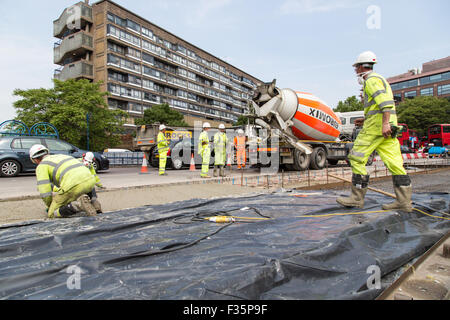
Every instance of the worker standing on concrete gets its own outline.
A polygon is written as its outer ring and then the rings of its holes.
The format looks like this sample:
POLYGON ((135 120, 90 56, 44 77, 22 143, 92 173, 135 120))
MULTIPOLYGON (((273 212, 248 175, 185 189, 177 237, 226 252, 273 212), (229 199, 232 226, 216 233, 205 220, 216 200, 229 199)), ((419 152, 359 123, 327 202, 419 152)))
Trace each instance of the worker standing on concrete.
POLYGON ((159 155, 159 174, 160 176, 164 175, 168 175, 165 172, 167 160, 167 156, 169 148, 169 141, 166 137, 166 126, 162 124, 159 128, 160 131, 157 138, 157 144, 159 155))
MULTIPOLYGON (((94 165, 95 158, 93 153, 88 151, 85 155, 84 153, 83 156, 81 160, 84 165, 88 168, 93 176, 94 176, 96 184, 94 185, 102 189, 104 188, 95 170, 94 165)), ((103 213, 102 212, 101 204, 98 200, 98 199, 96 191, 95 186, 89 194, 88 192, 88 196, 89 196, 91 200, 91 204, 93 205, 96 210, 97 214, 103 213)))
POLYGON ((198 152, 200 156, 201 154, 202 160, 202 164, 201 177, 204 178, 212 178, 208 175, 209 169, 210 155, 210 151, 209 140, 208 131, 211 127, 209 123, 207 122, 206 121, 203 125, 203 130, 199 137, 198 152))
POLYGON ((53 155, 49 155, 49 151, 44 145, 35 145, 30 148, 29 153, 31 161, 37 165, 36 172, 38 190, 47 208, 48 218, 65 218, 74 215, 80 211, 84 211, 90 216, 96 215, 96 210, 91 203, 91 200, 87 194, 91 192, 96 183, 95 178, 87 168, 78 160, 70 156, 61 154, 53 155), (56 195, 52 194, 52 185, 56 187, 56 195))
POLYGON ((236 150, 236 157, 237 161, 238 169, 245 168, 246 162, 246 138, 242 129, 237 130, 238 135, 234 139, 234 143, 236 150))
POLYGON ((225 130, 225 125, 220 123, 219 127, 219 131, 214 136, 214 144, 215 160, 214 173, 214 177, 217 177, 217 172, 218 170, 221 177, 225 177, 224 167, 225 165, 227 153, 226 152, 226 148, 228 143, 228 139, 225 130))
POLYGON ((370 156, 375 149, 392 175, 396 198, 395 202, 383 206, 383 210, 403 210, 408 212, 412 211, 411 197, 412 193, 411 181, 403 166, 403 160, 400 149, 400 145, 396 135, 398 127, 396 111, 391 87, 383 77, 373 71, 373 66, 378 62, 374 52, 367 51, 360 54, 353 66, 358 77, 358 82, 363 85, 365 116, 363 127, 356 139, 353 147, 348 157, 352 168, 352 184, 350 197, 341 197, 337 199, 338 204, 348 207, 356 207, 363 208, 365 195, 368 187, 369 179, 365 166, 370 156))

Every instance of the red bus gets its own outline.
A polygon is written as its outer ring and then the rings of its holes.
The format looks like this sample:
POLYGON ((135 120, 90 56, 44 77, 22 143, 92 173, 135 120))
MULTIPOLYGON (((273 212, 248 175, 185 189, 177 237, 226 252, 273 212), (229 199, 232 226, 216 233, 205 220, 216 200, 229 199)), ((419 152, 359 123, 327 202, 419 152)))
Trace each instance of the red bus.
POLYGON ((415 151, 419 148, 420 144, 418 132, 415 130, 409 129, 407 125, 402 123, 397 124, 403 127, 398 136, 399 141, 401 146, 406 146, 415 151))
POLYGON ((441 146, 441 147, 450 145, 450 124, 435 124, 428 127, 428 141, 429 145, 431 143, 435 145, 433 146, 441 146))

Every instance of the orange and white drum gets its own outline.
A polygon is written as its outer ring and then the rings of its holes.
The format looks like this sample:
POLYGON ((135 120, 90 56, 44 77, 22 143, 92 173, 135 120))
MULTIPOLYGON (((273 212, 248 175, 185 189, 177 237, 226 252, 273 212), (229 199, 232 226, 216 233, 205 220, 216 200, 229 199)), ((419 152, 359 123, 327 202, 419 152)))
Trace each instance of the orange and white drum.
POLYGON ((329 106, 324 102, 310 93, 296 92, 298 99, 298 103, 297 110, 292 120, 294 124, 292 128, 292 132, 298 139, 303 140, 334 141, 339 137, 342 125, 340 120, 329 106))

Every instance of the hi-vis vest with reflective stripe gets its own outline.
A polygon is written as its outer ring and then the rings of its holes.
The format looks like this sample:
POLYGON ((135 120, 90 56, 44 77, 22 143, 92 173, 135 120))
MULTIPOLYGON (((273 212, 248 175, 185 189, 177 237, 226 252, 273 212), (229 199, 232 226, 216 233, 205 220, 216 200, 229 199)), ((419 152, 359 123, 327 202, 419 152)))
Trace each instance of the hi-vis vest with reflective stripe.
POLYGON ((102 186, 102 183, 101 185, 100 180, 96 172, 93 164, 92 164, 88 166, 83 162, 83 158, 78 158, 78 160, 88 168, 93 176, 95 177, 97 187, 98 186, 102 186))
POLYGON ((397 125, 397 119, 394 99, 393 98, 393 94, 390 86, 382 76, 374 72, 368 73, 368 75, 364 83, 364 111, 365 117, 364 128, 366 133, 380 135, 382 134, 382 112, 390 112, 390 123, 397 125))
POLYGON ((36 171, 38 190, 45 203, 49 206, 52 200, 52 186, 55 186, 57 191, 62 190, 66 192, 70 190, 74 187, 82 183, 91 179, 95 179, 87 167, 77 159, 67 155, 62 155, 50 155, 45 157, 41 163, 37 166, 36 171))
POLYGON ((209 152, 209 137, 208 133, 206 131, 202 131, 202 132, 199 137, 198 150, 198 154, 202 155, 205 150, 208 150, 207 152, 209 152))
POLYGON ((164 132, 159 132, 157 139, 157 143, 158 151, 159 153, 163 153, 168 151, 169 141, 168 141, 163 133, 164 132))

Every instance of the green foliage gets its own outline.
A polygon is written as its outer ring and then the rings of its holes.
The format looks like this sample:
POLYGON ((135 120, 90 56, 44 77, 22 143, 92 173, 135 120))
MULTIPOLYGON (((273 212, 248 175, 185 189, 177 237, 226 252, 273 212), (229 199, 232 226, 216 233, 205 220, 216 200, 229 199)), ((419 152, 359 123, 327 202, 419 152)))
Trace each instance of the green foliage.
POLYGON ((136 119, 135 122, 136 125, 151 125, 158 122, 167 126, 185 127, 189 125, 184 121, 184 117, 181 113, 176 110, 172 109, 166 102, 162 104, 153 106, 151 108, 144 111, 144 117, 141 119, 136 119))
MULTIPOLYGON (((240 126, 247 125, 249 122, 249 118, 246 117, 242 115, 240 115, 237 120, 234 124, 234 126, 240 126)), ((250 119, 250 124, 253 124, 253 119, 250 119)))
POLYGON ((338 106, 332 111, 336 112, 346 112, 359 111, 363 111, 364 109, 364 104, 359 100, 358 100, 356 96, 352 96, 347 98, 344 102, 340 101, 339 100, 338 106))
POLYGON ((86 148, 87 143, 87 114, 90 113, 89 130, 89 142, 91 150, 102 150, 107 147, 113 147, 120 143, 120 135, 122 131, 123 119, 127 114, 120 110, 109 110, 104 98, 109 93, 100 91, 100 83, 92 83, 86 79, 61 81, 54 78, 54 88, 48 89, 43 88, 24 90, 18 89, 14 90, 14 95, 22 98, 14 103, 17 114, 16 120, 20 120, 29 126, 39 122, 49 122, 58 129, 61 139, 81 148, 86 148))
POLYGON ((420 96, 413 99, 407 99, 398 105, 396 109, 399 123, 406 123, 410 129, 417 130, 421 136, 427 134, 426 129, 433 124, 437 124, 450 123, 450 101, 447 99, 430 96, 420 96))

